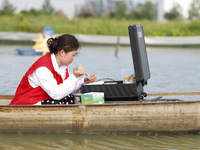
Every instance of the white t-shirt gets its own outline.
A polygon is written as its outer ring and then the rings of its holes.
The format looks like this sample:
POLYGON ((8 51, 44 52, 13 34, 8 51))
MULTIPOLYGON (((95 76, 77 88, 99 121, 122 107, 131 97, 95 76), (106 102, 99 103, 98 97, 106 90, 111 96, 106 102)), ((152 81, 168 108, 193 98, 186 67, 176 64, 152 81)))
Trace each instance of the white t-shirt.
MULTIPOLYGON (((52 63, 54 68, 57 73, 61 75, 62 79, 64 80, 61 84, 58 85, 56 80, 53 76, 53 75, 49 69, 45 67, 40 67, 35 70, 32 74, 28 76, 28 80, 31 87, 35 88, 39 86, 49 95, 52 99, 59 100, 70 94, 75 94, 79 90, 81 86, 84 82, 84 78, 81 79, 77 78, 72 74, 71 75, 68 69, 69 75, 69 76, 65 81, 65 78, 67 66, 63 65, 62 65, 59 67, 57 63, 56 58, 54 54, 51 54, 52 63)), ((39 104, 41 104, 41 102, 36 103, 39 104)))

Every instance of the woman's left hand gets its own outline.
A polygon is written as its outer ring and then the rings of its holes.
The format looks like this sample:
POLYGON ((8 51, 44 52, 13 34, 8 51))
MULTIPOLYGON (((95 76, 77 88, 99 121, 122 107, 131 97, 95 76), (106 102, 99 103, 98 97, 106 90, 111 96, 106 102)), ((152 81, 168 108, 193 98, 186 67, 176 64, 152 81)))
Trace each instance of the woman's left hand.
POLYGON ((90 74, 91 80, 86 76, 84 79, 84 82, 87 83, 91 83, 96 81, 96 77, 95 74, 90 74))

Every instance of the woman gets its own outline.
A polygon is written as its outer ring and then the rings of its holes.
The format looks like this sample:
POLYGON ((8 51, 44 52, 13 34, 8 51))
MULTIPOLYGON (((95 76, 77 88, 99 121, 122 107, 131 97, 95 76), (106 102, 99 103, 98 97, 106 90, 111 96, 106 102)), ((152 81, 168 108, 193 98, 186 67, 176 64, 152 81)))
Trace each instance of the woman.
POLYGON ((80 45, 77 39, 73 36, 69 34, 65 34, 55 38, 48 38, 47 45, 50 51, 50 54, 47 54, 41 57, 31 66, 22 79, 16 91, 14 99, 11 101, 10 105, 30 105, 53 104, 61 104, 66 103, 68 98, 70 98, 70 94, 76 93, 80 88, 83 83, 95 82, 96 76, 93 74, 90 75, 92 79, 88 79, 87 77, 81 79, 77 78, 84 75, 85 71, 83 66, 79 67, 75 66, 71 75, 68 70, 68 66, 74 59, 80 45))

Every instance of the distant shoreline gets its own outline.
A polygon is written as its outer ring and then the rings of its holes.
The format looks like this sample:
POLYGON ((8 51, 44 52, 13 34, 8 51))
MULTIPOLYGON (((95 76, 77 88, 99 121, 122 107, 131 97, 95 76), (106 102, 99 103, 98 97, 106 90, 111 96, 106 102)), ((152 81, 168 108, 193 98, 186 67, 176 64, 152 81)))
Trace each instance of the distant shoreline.
MULTIPOLYGON (((145 41, 147 46, 198 46, 199 48, 200 44, 200 36, 153 36, 145 36, 145 41)), ((128 36, 113 36, 95 35, 75 34, 74 34, 82 44, 91 45, 116 45, 117 43, 117 39, 118 37, 120 38, 119 43, 122 46, 130 45, 129 37, 128 36)), ((37 33, 16 32, 0 32, 0 44, 24 44, 31 45, 35 43, 35 42, 31 40, 38 38, 39 38, 39 34, 37 33)), ((58 34, 57 34, 53 36, 58 36, 58 34)))

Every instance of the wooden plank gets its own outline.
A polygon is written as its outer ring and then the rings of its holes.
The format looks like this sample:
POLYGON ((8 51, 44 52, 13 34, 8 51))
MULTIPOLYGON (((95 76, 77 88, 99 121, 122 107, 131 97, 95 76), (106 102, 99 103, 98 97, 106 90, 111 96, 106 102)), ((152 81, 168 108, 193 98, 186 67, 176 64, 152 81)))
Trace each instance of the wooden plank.
POLYGON ((14 95, 0 95, 0 101, 2 99, 6 100, 4 99, 9 99, 10 100, 14 98, 14 95))
MULTIPOLYGON (((200 92, 177 92, 175 93, 149 93, 148 96, 162 96, 177 95, 200 95, 200 92)), ((14 98, 14 95, 0 95, 0 100, 3 99, 10 99, 10 100, 14 98)))
POLYGON ((175 96, 182 95, 200 95, 200 92, 178 92, 174 93, 151 93, 147 95, 150 96, 170 96, 177 95, 175 96))
POLYGON ((196 132, 200 131, 200 101, 193 101, 189 102, 163 102, 145 103, 115 104, 81 105, 61 105, 39 106, 0 106, 0 132, 29 132, 62 133, 84 133, 88 134, 97 133, 104 134, 113 133, 122 134, 153 133, 185 133, 196 132))

